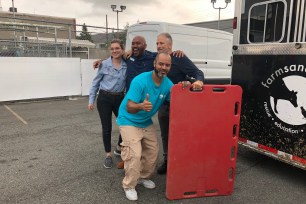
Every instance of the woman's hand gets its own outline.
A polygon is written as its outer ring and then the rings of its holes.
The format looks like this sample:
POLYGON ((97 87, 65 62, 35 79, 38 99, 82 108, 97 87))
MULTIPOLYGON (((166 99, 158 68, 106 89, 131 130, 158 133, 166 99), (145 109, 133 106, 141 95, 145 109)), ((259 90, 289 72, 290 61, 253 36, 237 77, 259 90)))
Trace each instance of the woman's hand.
POLYGON ((94 105, 92 104, 88 104, 88 109, 91 111, 95 110, 94 109, 94 105))

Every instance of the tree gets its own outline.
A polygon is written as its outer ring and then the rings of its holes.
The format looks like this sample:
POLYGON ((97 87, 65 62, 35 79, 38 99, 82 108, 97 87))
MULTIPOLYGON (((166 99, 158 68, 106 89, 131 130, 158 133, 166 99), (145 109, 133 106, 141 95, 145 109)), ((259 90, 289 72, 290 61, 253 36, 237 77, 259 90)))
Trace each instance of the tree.
POLYGON ((93 42, 93 41, 89 32, 88 31, 86 24, 84 23, 82 27, 82 33, 81 31, 80 36, 77 36, 77 39, 83 40, 87 40, 91 42, 93 42))
MULTIPOLYGON (((129 23, 125 23, 127 24, 123 27, 125 28, 121 30, 116 32, 115 33, 114 28, 112 28, 112 32, 110 34, 109 32, 109 37, 110 41, 115 38, 117 38, 121 40, 122 40, 122 41, 124 45, 126 44, 126 40, 127 30, 129 27, 129 23)), ((108 43, 110 42, 106 42, 106 47, 108 47, 108 43)))
POLYGON ((124 30, 120 31, 119 35, 119 39, 123 41, 124 45, 126 42, 127 29, 129 28, 129 23, 126 23, 125 27, 124 25, 124 30))

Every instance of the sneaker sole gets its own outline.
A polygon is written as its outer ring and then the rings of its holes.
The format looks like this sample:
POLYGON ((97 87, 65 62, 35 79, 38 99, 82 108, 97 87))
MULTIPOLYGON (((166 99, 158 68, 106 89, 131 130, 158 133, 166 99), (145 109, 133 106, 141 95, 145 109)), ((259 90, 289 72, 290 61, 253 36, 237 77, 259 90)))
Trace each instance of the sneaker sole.
POLYGON ((143 182, 137 182, 138 185, 141 185, 148 189, 152 189, 156 188, 156 185, 152 186, 145 185, 143 182))
POLYGON ((126 194, 126 198, 131 201, 137 201, 138 200, 138 196, 137 198, 134 198, 128 197, 126 194))
POLYGON ((102 165, 107 169, 113 168, 111 167, 113 166, 109 167, 108 167, 104 165, 102 165))
POLYGON ((152 187, 154 186, 147 186, 143 184, 142 185, 147 189, 152 189, 156 188, 156 186, 152 187))
POLYGON ((121 154, 120 154, 115 151, 113 153, 118 156, 121 156, 121 154))
POLYGON ((135 197, 128 196, 126 192, 125 190, 125 192, 126 198, 131 201, 135 201, 138 200, 138 196, 137 193, 135 197))
POLYGON ((156 188, 156 186, 152 187, 153 186, 146 186, 142 184, 144 188, 145 187, 147 189, 152 189, 156 188))

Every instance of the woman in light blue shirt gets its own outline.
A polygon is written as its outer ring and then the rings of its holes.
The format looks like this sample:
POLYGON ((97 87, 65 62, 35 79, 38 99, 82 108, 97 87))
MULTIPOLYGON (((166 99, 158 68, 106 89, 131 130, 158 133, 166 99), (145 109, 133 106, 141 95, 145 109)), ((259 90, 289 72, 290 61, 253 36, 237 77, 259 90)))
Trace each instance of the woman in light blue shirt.
MULTIPOLYGON (((126 71, 127 67, 125 62, 122 58, 124 51, 124 46, 122 41, 118 39, 111 40, 110 47, 111 57, 102 62, 100 66, 96 76, 93 80, 91 89, 89 95, 89 100, 88 109, 92 111, 94 108, 94 102, 96 98, 97 92, 99 92, 97 100, 97 107, 101 121, 102 127, 102 132, 103 140, 106 156, 104 163, 104 168, 112 168, 113 164, 111 150, 111 143, 112 121, 112 112, 117 117, 120 104, 124 97, 124 92, 126 80, 126 71)), ((121 142, 119 138, 118 146, 121 142)))

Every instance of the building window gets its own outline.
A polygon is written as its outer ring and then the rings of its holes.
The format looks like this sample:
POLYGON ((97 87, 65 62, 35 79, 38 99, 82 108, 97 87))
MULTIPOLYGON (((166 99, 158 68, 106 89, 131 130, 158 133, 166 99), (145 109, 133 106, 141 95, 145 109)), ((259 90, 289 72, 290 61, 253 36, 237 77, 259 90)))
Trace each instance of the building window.
POLYGON ((262 3, 254 4, 251 8, 249 12, 248 25, 249 25, 248 30, 248 39, 247 39, 249 43, 254 43, 277 42, 281 42, 284 37, 285 19, 286 9, 287 7, 285 2, 281 0, 279 1, 269 1, 262 3))

